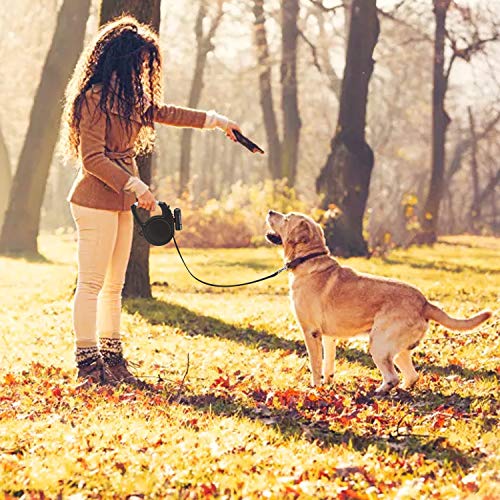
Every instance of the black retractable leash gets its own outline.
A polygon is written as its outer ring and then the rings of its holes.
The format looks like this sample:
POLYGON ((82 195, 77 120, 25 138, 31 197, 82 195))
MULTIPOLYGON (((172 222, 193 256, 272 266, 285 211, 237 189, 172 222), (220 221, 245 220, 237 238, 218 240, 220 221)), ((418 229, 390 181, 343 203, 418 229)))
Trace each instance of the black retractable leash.
POLYGON ((174 236, 176 230, 182 230, 181 210, 177 208, 172 212, 167 204, 161 201, 157 202, 162 211, 162 215, 156 215, 143 222, 141 221, 137 212, 137 202, 130 206, 135 219, 141 228, 140 234, 150 243, 157 246, 163 246, 173 239, 175 247, 183 264, 190 275, 199 282, 212 287, 235 287, 247 285, 259 282, 276 276, 285 270, 295 267, 291 267, 298 259, 287 264, 273 273, 264 277, 254 280, 242 283, 225 285, 209 283, 196 277, 189 269, 184 260, 174 236))
MULTIPOLYGON (((173 239, 176 250, 184 266, 188 272, 194 279, 203 284, 214 287, 228 288, 248 285, 269 279, 276 276, 284 271, 293 269, 303 262, 316 257, 327 254, 327 251, 313 253, 305 256, 299 257, 287 263, 281 268, 271 274, 258 279, 242 283, 222 285, 210 283, 196 277, 189 269, 184 260, 174 236, 176 230, 182 230, 181 209, 175 208, 172 214, 169 206, 165 202, 157 201, 162 211, 162 215, 157 215, 152 217, 145 222, 141 221, 137 212, 137 202, 130 206, 135 219, 141 228, 140 234, 150 243, 157 246, 163 246, 173 239)), ((264 151, 259 146, 249 139, 236 129, 232 129, 237 141, 253 153, 258 152, 264 155, 264 151)))

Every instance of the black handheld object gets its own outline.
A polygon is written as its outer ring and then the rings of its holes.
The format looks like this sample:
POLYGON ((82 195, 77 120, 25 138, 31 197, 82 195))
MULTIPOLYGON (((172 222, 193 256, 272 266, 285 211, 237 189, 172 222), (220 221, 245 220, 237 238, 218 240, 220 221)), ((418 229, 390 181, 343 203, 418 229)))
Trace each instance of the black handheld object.
POLYGON ((244 146, 252 152, 258 151, 264 155, 264 151, 257 145, 249 139, 236 129, 232 129, 233 132, 238 142, 244 146))
POLYGON ((157 201, 156 203, 161 207, 162 215, 157 215, 150 218, 144 222, 141 221, 137 212, 138 203, 136 202, 130 206, 134 217, 141 228, 140 233, 149 243, 158 246, 163 246, 173 239, 175 247, 179 256, 187 271, 193 278, 199 282, 209 286, 227 288, 247 285, 259 282, 276 276, 288 268, 288 264, 269 275, 246 282, 233 284, 215 284, 202 280, 194 275, 188 267, 180 251, 175 238, 175 230, 182 230, 181 210, 177 207, 172 214, 169 206, 165 202, 157 201))
POLYGON ((150 243, 157 246, 161 246, 167 244, 174 236, 175 230, 182 230, 181 215, 181 211, 178 207, 174 210, 174 214, 173 216, 170 207, 165 203, 161 201, 157 202, 160 207, 163 215, 156 215, 143 222, 141 221, 137 212, 138 203, 136 202, 130 206, 135 219, 141 228, 140 234, 150 243))
POLYGON ((174 211, 174 215, 175 229, 178 230, 182 230, 182 226, 181 209, 179 208, 175 208, 174 211))

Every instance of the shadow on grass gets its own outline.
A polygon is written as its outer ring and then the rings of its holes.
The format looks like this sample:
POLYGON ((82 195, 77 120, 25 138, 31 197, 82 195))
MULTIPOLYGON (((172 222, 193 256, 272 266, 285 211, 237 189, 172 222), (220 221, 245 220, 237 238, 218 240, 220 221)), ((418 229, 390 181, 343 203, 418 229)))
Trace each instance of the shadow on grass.
MULTIPOLYGON (((252 269, 258 271, 264 271, 268 274, 270 274, 280 267, 282 265, 276 265, 276 268, 270 267, 269 264, 253 261, 237 261, 239 262, 231 261, 217 260, 211 262, 211 265, 218 267, 242 267, 252 269)), ((241 281, 245 281, 246 279, 242 277, 241 281)), ((256 279, 254 278, 248 277, 248 279, 256 279)))
POLYGON ((448 366, 433 365, 419 364, 415 362, 417 371, 423 373, 429 372, 444 376, 457 375, 465 379, 471 380, 477 377, 493 377, 498 382, 500 382, 500 375, 492 369, 490 370, 474 370, 454 364, 446 365, 448 366))
MULTIPOLYGON (((128 298, 123 301, 123 308, 131 314, 137 313, 152 325, 166 325, 170 327, 182 329, 187 335, 193 336, 200 335, 205 337, 223 339, 243 344, 253 348, 257 348, 265 350, 276 350, 291 351, 303 356, 307 356, 305 345, 302 340, 287 339, 261 329, 247 328, 234 325, 217 318, 197 313, 183 306, 157 299, 136 299, 128 298)), ((467 379, 473 379, 477 377, 489 377, 494 376, 498 380, 500 376, 491 370, 473 370, 454 365, 445 366, 422 364, 415 360, 417 371, 423 373, 428 372, 435 373, 442 376, 457 375, 467 379)), ((337 349, 337 357, 353 363, 357 363, 374 370, 375 365, 370 354, 360 349, 340 344, 337 349)))
POLYGON ((270 409, 264 416, 258 414, 258 409, 246 405, 229 395, 204 394, 200 395, 185 396, 180 400, 180 404, 191 407, 199 411, 226 417, 244 417, 271 426, 286 439, 296 439, 303 438, 324 448, 340 445, 350 444, 354 450, 363 453, 367 451, 370 446, 374 446, 383 452, 393 451, 404 456, 409 456, 415 453, 421 453, 428 459, 438 460, 442 463, 448 462, 461 469, 466 469, 478 463, 482 457, 480 453, 472 453, 468 450, 462 450, 452 445, 445 438, 438 436, 409 433, 399 434, 398 430, 394 433, 390 433, 383 435, 369 434, 361 434, 351 429, 336 430, 331 428, 329 420, 310 420, 294 408, 270 409))
POLYGON ((151 324, 156 325, 165 325, 181 329, 188 335, 194 336, 199 335, 211 338, 215 338, 228 340, 264 350, 277 350, 292 351, 301 354, 307 353, 303 341, 283 338, 263 330, 240 327, 225 322, 220 319, 196 313, 186 307, 153 298, 154 299, 124 299, 123 304, 125 310, 132 314, 137 313, 151 324))
POLYGON ((438 238, 437 244, 442 245, 443 245, 455 247, 463 247, 473 249, 497 249, 494 246, 486 244, 483 241, 481 245, 477 244, 473 244, 468 242, 462 241, 449 241, 443 240, 438 238))
MULTIPOLYGON (((478 377, 493 377, 496 381, 500 382, 500 375, 493 370, 474 370, 454 364, 443 366, 432 364, 428 364, 418 360, 417 356, 413 356, 413 362, 418 373, 433 373, 445 377, 445 376, 456 375, 468 380, 472 380, 478 377)), ((370 354, 360 349, 346 346, 344 347, 339 346, 337 349, 338 356, 345 359, 350 362, 358 363, 368 368, 375 368, 375 365, 370 354)))
POLYGON ((54 262, 46 257, 42 254, 34 252, 17 252, 7 251, 5 252, 0 252, 0 257, 15 259, 24 260, 30 263, 35 263, 54 264, 54 262))
POLYGON ((500 274, 500 270, 492 268, 486 268, 478 266, 472 266, 461 264, 454 264, 449 262, 439 261, 428 261, 405 257, 398 258, 398 257, 391 256, 383 259, 384 263, 392 265, 402 265, 411 267, 417 269, 426 269, 450 272, 451 273, 462 273, 465 271, 470 271, 476 273, 500 274))

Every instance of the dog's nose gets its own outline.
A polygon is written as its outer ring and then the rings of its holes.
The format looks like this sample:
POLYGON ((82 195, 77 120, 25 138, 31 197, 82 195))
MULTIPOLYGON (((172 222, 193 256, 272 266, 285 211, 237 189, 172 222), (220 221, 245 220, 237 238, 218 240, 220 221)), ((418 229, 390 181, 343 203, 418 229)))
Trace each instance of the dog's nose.
POLYGON ((276 212, 272 210, 269 210, 268 212, 268 216, 269 214, 270 216, 276 214, 276 212))

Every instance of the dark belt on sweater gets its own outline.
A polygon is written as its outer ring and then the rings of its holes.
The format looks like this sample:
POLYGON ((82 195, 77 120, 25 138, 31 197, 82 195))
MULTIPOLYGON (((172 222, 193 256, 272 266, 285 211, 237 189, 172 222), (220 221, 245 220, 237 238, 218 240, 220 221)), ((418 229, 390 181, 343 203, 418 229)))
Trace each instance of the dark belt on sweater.
POLYGON ((112 160, 117 161, 118 165, 128 172, 129 174, 134 175, 134 173, 129 171, 125 166, 131 166, 133 163, 133 159, 136 155, 133 148, 130 148, 124 151, 111 151, 107 149, 105 151, 105 155, 112 160))
POLYGON ((122 160, 127 164, 132 164, 132 159, 136 156, 133 148, 130 148, 124 151, 111 151, 107 149, 105 151, 105 155, 111 159, 114 160, 122 160))

